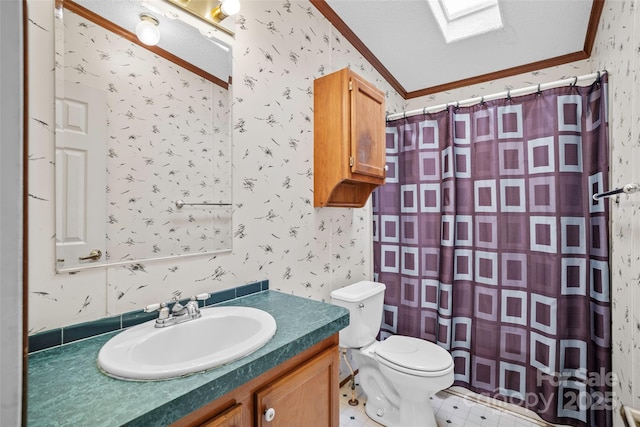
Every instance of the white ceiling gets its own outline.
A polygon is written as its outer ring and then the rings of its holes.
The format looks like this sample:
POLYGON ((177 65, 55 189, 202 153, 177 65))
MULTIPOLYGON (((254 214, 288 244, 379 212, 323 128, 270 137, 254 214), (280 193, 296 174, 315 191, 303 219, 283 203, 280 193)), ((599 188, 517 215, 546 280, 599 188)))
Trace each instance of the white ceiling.
MULTIPOLYGON (((585 49, 592 7, 599 2, 590 0, 498 0, 503 22, 501 29, 447 44, 426 0, 325 0, 327 4, 388 72, 400 87, 399 92, 408 98, 438 91, 453 83, 501 72, 505 74, 528 71, 521 68, 542 61, 548 66, 576 60, 586 56, 585 49)), ((340 24, 321 9, 324 14, 340 31, 340 24)))

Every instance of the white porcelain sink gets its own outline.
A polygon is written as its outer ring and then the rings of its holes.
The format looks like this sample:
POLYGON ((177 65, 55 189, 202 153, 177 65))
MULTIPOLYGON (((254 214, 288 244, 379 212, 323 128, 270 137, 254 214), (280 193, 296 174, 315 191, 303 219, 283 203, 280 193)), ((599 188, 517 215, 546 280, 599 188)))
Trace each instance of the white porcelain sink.
POLYGON ((212 307, 202 309, 200 318, 163 328, 155 328, 155 321, 146 322, 126 330, 110 339, 101 349, 98 356, 98 365, 107 375, 121 379, 132 380, 157 380, 173 378, 207 370, 238 359, 255 351, 267 343, 276 332, 276 323, 274 318, 265 311, 249 307, 212 307))

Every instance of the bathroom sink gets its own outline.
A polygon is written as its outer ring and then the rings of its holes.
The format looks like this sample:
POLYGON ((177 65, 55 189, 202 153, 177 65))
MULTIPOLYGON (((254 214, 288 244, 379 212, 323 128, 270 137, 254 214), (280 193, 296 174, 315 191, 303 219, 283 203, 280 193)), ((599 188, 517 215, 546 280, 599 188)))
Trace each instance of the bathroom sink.
POLYGON ((130 328, 111 338, 101 349, 98 356, 98 366, 106 374, 116 378, 128 380, 159 380, 173 378, 207 370, 238 359, 255 351, 267 343, 276 332, 276 323, 274 318, 265 311, 249 307, 213 307, 201 309, 202 317, 163 328, 155 328, 155 321, 147 322, 130 328))

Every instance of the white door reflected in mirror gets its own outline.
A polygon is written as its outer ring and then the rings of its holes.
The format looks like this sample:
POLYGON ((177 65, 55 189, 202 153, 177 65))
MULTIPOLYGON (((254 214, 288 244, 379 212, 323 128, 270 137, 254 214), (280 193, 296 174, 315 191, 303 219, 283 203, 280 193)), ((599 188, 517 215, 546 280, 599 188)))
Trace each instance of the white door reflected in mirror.
POLYGON ((58 261, 58 268, 76 264, 93 249, 106 247, 106 181, 106 163, 107 148, 106 138, 107 108, 106 95, 103 91, 83 85, 58 82, 58 86, 64 85, 64 98, 56 98, 56 254, 58 261))

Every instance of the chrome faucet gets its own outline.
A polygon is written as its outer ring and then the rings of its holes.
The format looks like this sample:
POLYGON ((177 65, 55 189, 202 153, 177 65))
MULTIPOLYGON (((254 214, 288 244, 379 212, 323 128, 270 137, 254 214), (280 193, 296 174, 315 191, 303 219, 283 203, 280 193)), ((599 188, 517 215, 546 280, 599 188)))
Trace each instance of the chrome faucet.
POLYGON ((201 317, 200 308, 197 301, 201 300, 205 300, 209 298, 211 294, 205 293, 190 297, 190 300, 184 305, 176 300, 173 306, 170 310, 166 302, 148 305, 144 310, 146 312, 158 311, 159 313, 157 320, 156 318, 155 327, 158 328, 167 327, 201 317))

